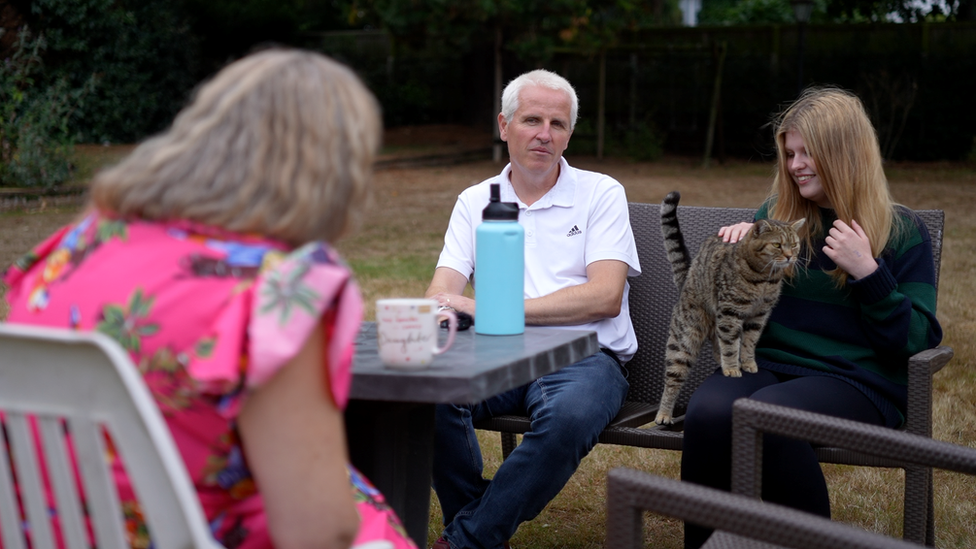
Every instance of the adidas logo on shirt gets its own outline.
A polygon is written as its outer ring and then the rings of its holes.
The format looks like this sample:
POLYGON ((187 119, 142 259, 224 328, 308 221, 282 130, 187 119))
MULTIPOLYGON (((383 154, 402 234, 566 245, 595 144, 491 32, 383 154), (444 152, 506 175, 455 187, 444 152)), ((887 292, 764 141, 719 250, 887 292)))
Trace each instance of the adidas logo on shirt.
POLYGON ((580 235, 583 233, 580 230, 577 225, 574 225, 572 229, 568 232, 566 236, 569 237, 580 235))

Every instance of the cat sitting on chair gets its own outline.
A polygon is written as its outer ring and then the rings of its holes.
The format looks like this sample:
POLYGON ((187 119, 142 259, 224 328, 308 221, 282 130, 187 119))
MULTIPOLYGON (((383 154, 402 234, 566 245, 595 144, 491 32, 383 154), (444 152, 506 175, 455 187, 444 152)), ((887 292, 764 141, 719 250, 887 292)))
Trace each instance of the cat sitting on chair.
POLYGON ((680 291, 678 301, 673 310, 666 347, 664 388, 655 422, 659 424, 673 424, 672 413, 678 394, 692 367, 705 340, 712 339, 716 362, 720 362, 724 376, 740 377, 742 372, 755 373, 758 369, 755 360, 756 345, 773 307, 779 299, 783 278, 790 273, 798 257, 800 242, 797 232, 804 223, 804 219, 789 223, 764 219, 756 222, 746 236, 736 243, 725 243, 717 234, 705 240, 694 260, 690 259, 677 219, 678 192, 670 192, 661 205, 662 230, 667 257, 672 266, 674 281, 680 291))

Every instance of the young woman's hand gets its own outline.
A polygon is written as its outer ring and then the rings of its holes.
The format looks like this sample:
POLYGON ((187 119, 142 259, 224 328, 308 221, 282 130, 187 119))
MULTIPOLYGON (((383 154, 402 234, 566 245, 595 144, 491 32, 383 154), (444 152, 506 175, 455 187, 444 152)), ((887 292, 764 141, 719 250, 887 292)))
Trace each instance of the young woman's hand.
POLYGON ((723 238, 723 241, 729 243, 735 243, 742 239, 751 229, 754 224, 750 222, 744 222, 729 226, 725 226, 719 229, 718 235, 723 238))
POLYGON ((865 233, 854 219, 850 226, 840 220, 835 220, 825 240, 826 244, 823 249, 824 253, 842 269, 857 280, 863 278, 874 272, 879 267, 872 254, 870 241, 865 233))

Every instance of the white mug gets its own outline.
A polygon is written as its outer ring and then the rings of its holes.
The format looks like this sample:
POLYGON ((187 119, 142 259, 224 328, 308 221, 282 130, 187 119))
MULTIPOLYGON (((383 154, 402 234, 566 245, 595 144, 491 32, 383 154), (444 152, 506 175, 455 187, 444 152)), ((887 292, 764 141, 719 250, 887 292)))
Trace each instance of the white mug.
POLYGON ((415 298, 379 299, 376 304, 376 314, 379 355, 383 363, 390 368, 410 370, 424 369, 430 365, 434 356, 445 352, 453 343, 457 329, 457 318, 454 312, 449 310, 438 311, 438 301, 431 299, 415 298), (449 321, 449 329, 446 342, 442 347, 437 347, 440 321, 440 316, 447 316, 449 321))

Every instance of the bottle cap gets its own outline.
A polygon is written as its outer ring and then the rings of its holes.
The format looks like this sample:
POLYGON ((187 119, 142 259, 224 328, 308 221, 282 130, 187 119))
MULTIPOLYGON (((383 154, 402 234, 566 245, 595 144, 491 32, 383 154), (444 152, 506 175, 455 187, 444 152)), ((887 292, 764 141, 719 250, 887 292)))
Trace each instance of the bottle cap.
POLYGON ((518 204, 513 202, 500 202, 500 186, 496 182, 490 185, 490 201, 483 211, 483 221, 517 221, 519 214, 518 204))

